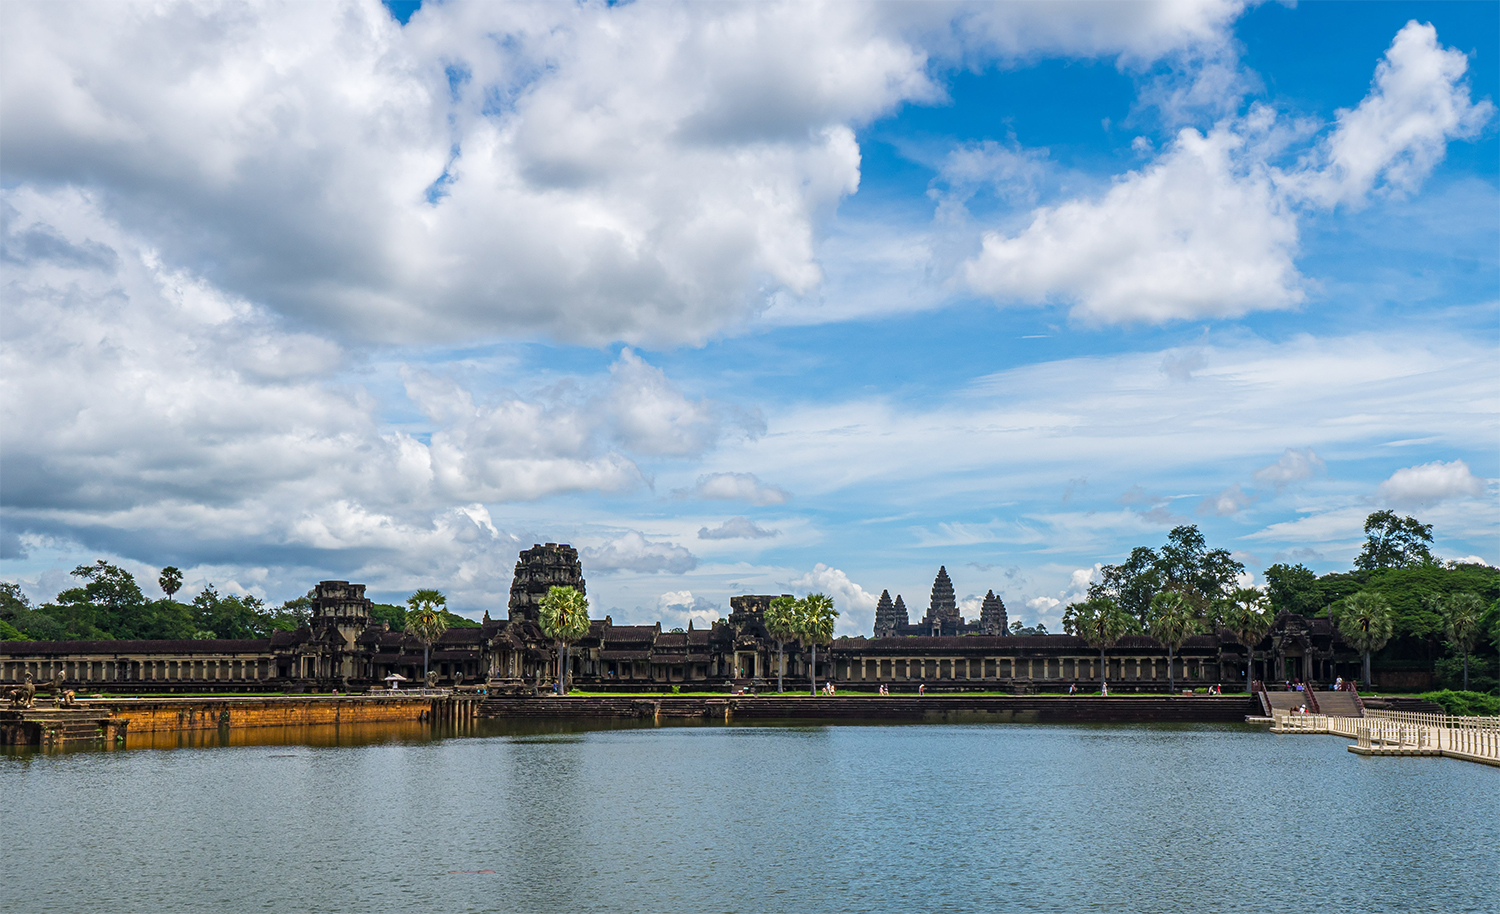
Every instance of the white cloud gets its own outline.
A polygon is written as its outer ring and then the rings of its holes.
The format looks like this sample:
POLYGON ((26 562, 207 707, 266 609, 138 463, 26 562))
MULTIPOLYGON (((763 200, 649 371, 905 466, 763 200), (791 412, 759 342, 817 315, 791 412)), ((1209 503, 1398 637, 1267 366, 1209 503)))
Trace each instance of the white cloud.
POLYGON ((1449 140, 1474 136, 1494 113, 1494 105, 1487 100, 1471 103, 1469 87, 1461 82, 1469 64, 1463 51, 1440 47, 1435 27, 1412 20, 1400 30, 1377 67, 1371 91, 1356 108, 1337 112, 1337 126, 1305 165, 1289 178, 1298 191, 1326 206, 1341 204, 1358 206, 1374 188, 1397 194, 1413 191, 1444 157, 1449 140))
POLYGON ((813 570, 789 582, 788 586, 801 593, 821 592, 831 597, 840 613, 837 623, 837 633, 841 635, 868 635, 874 628, 874 611, 878 598, 853 581, 841 570, 818 562, 813 570))
POLYGON ((401 28, 375 0, 242 7, 181 4, 21 4, 9 10, 0 85, 1 154, 8 184, 71 184, 88 189, 160 252, 168 267, 198 269, 230 293, 354 336, 388 341, 459 340, 500 333, 588 342, 699 342, 750 317, 777 291, 807 296, 822 280, 817 234, 861 178, 855 129, 907 102, 940 101, 929 69, 1044 54, 1118 57, 1137 66, 1183 48, 1223 45, 1238 2, 1010 5, 757 3, 567 4, 429 3, 401 28))
POLYGON ((1248 142, 1243 133, 1222 125, 1205 134, 1185 128, 1161 159, 1141 171, 1126 174, 1098 201, 1076 200, 1036 210, 1030 226, 1015 236, 986 232, 981 253, 965 265, 965 276, 972 289, 1000 300, 1034 304, 1071 301, 1073 317, 1090 322, 1163 321, 1203 316, 1235 317, 1256 309, 1292 307, 1304 298, 1292 259, 1298 241, 1295 216, 1278 197, 1265 168, 1241 154, 1248 142))
POLYGON ((663 593, 657 600, 657 613, 665 628, 686 627, 691 621, 695 628, 708 628, 725 615, 720 605, 702 596, 696 596, 689 590, 663 593))
POLYGON ((1254 502, 1255 497, 1244 492, 1237 482, 1216 495, 1204 498, 1198 509, 1199 514, 1210 514, 1221 517, 1235 515, 1254 502))
POLYGON ((673 490, 674 497, 710 500, 744 501, 757 506, 784 504, 791 498, 791 494, 782 488, 762 482, 755 474, 735 472, 720 472, 699 476, 692 489, 673 490))
POLYGON ((630 571, 642 573, 658 573, 683 574, 697 567, 697 558, 685 548, 670 543, 649 541, 641 532, 631 530, 624 533, 601 546, 584 547, 579 555, 586 569, 605 571, 630 571))
POLYGON ((1275 463, 1257 469, 1252 476, 1257 485, 1272 486, 1279 492, 1292 483, 1308 479, 1325 469, 1325 463, 1312 448, 1293 449, 1288 447, 1275 463))
POLYGON ((698 532, 697 537, 704 540, 772 538, 779 535, 779 531, 762 528, 746 517, 738 516, 727 520, 717 527, 711 528, 704 526, 698 532))
POLYGON ((1377 488, 1377 496, 1386 503, 1396 507, 1415 507, 1433 504, 1450 499, 1482 496, 1485 490, 1484 481, 1474 475, 1463 459, 1446 462, 1434 462, 1397 470, 1377 488))
POLYGON ((1489 102, 1470 104, 1468 87, 1460 83, 1468 64, 1463 53, 1438 46, 1435 29, 1412 22, 1400 31, 1377 68, 1374 87, 1356 109, 1339 112, 1335 131, 1288 171, 1271 162, 1309 131, 1306 123, 1283 123, 1269 107, 1258 103, 1242 118, 1226 118, 1206 133, 1184 128, 1156 161, 1122 176, 1098 199, 1081 198, 1035 209, 1029 226, 1017 233, 985 232, 980 253, 965 263, 963 273, 969 287, 1004 304, 1067 304, 1074 319, 1091 323, 1162 322, 1185 319, 1237 317, 1253 311, 1293 308, 1305 299, 1304 283, 1296 269, 1299 206, 1357 205, 1377 186, 1394 193, 1414 190, 1442 157, 1448 140, 1474 136, 1495 110, 1489 102))

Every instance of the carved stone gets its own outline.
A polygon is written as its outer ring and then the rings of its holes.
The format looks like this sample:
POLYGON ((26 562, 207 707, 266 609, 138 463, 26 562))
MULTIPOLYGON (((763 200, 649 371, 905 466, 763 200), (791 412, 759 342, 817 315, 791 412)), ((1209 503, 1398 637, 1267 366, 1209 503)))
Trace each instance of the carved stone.
POLYGON ((991 589, 987 594, 982 604, 980 622, 980 634, 991 635, 1003 636, 1008 634, 1008 623, 1006 607, 1000 598, 991 589))
POLYGON ((549 543, 535 545, 530 549, 522 551, 516 565, 508 606, 510 622, 526 621, 539 622, 539 605, 552 586, 571 586, 586 596, 586 586, 577 550, 570 546, 549 543))

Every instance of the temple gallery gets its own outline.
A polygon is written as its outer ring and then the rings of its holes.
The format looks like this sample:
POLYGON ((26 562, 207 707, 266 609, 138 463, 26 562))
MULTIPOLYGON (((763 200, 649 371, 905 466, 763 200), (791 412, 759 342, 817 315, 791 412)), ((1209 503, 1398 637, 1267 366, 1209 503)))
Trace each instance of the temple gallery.
MULTIPOLYGON (((0 641, 0 683, 54 679, 112 688, 353 689, 380 687, 397 677, 418 681, 424 673, 424 644, 413 635, 373 621, 364 584, 327 580, 316 585, 308 624, 262 639, 131 641, 0 641)), ((1002 598, 988 592, 977 620, 963 620, 945 567, 938 570, 923 618, 912 623, 902 597, 882 592, 870 637, 838 637, 816 651, 816 671, 808 669, 815 653, 796 641, 783 644, 786 676, 805 678, 810 674, 853 689, 939 687, 1063 692, 1097 683, 1102 675, 1119 691, 1163 691, 1169 677, 1167 648, 1147 636, 1124 636, 1102 653, 1071 634, 1013 634, 1002 598)), ((591 621, 587 634, 569 647, 567 660, 572 681, 580 687, 645 687, 689 684, 695 689, 775 682, 779 649, 763 618, 775 595, 732 596, 729 616, 705 626, 665 632, 661 625, 616 625, 609 616, 591 621)), ((479 626, 448 629, 430 647, 426 664, 439 684, 535 684, 557 675, 556 644, 541 631, 538 605, 553 585, 587 591, 578 552, 569 545, 546 543, 520 552, 504 619, 485 614, 479 626)), ((1345 645, 1331 621, 1283 613, 1249 650, 1227 631, 1192 636, 1173 654, 1171 675, 1179 686, 1244 688, 1248 679, 1324 681, 1357 674, 1359 657, 1345 645)))

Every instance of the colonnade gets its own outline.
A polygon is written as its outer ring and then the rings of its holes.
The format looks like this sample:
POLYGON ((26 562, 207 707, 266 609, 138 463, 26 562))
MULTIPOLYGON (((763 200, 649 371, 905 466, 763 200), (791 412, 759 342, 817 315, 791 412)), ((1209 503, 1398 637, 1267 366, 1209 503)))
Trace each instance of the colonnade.
POLYGON ((36 682, 51 680, 60 672, 68 683, 96 682, 143 681, 179 682, 184 681, 256 681, 273 678, 275 674, 274 661, 268 657, 222 657, 157 659, 146 657, 104 657, 93 659, 6 660, 0 663, 0 681, 20 682, 30 673, 36 682))
MULTIPOLYGON (((930 656, 884 657, 859 656, 839 663, 839 678, 848 681, 985 680, 1091 680, 1099 678, 1099 657, 1018 658, 1012 657, 960 658, 935 658, 930 656)), ((1166 658, 1133 656, 1125 657, 1107 657, 1106 679, 1125 681, 1167 681, 1169 677, 1166 658)), ((1184 681, 1217 679, 1214 661, 1176 657, 1174 661, 1176 679, 1184 681)))

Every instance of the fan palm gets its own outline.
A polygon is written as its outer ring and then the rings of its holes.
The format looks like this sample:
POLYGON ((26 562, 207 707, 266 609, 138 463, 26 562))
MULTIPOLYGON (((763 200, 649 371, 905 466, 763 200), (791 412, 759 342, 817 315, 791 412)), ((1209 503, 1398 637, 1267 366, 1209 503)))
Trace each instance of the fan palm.
POLYGON ((811 660, 810 671, 812 696, 817 694, 816 679, 816 652, 818 644, 831 642, 838 613, 831 598, 821 593, 813 593, 798 601, 796 632, 798 639, 811 647, 811 660))
POLYGON ((1253 588, 1239 588, 1234 591, 1224 616, 1224 623, 1246 649, 1246 690, 1250 690, 1253 677, 1253 654, 1255 646, 1270 628, 1274 620, 1269 610, 1269 599, 1264 593, 1253 588))
POLYGON ((567 694, 567 646, 589 632, 590 622, 588 615, 589 605, 584 595, 573 587, 553 586, 539 603, 540 626, 544 634, 556 641, 558 646, 558 689, 560 694, 567 694))
POLYGON ((1132 617, 1111 599, 1102 596, 1092 598, 1071 608, 1067 623, 1075 635, 1100 652, 1100 676, 1101 694, 1106 690, 1106 671, 1105 652, 1119 641, 1132 627, 1132 617))
POLYGON ((408 612, 406 618, 406 626, 424 645, 424 664, 423 677, 425 682, 427 678, 431 645, 442 636, 449 626, 444 609, 446 605, 446 597, 437 589, 418 589, 407 600, 408 612))
POLYGON ((168 566, 162 569, 158 582, 169 602, 181 587, 183 576, 182 571, 174 566, 168 566))
POLYGON ((1451 646, 1459 649, 1463 655, 1463 690, 1467 691, 1469 687, 1469 656, 1481 632, 1481 622, 1485 609, 1482 599, 1474 593, 1462 592, 1452 595, 1442 602, 1440 610, 1451 646))
POLYGON ((797 600, 788 596, 782 596, 772 600, 769 607, 764 614, 764 623, 768 633, 778 646, 778 692, 784 692, 784 644, 797 636, 798 624, 797 600))
POLYGON ((1175 693, 1175 669, 1174 654, 1188 638, 1200 631, 1201 625, 1190 602, 1180 592, 1170 590, 1160 592, 1153 597, 1147 616, 1147 630, 1151 637, 1168 648, 1169 690, 1175 693))
POLYGON ((1379 595, 1368 591, 1360 591, 1344 599, 1333 607, 1331 613, 1346 643, 1363 654, 1362 676, 1365 686, 1369 688, 1371 681, 1371 652, 1378 650, 1386 644, 1393 632, 1393 613, 1387 601, 1379 595))

